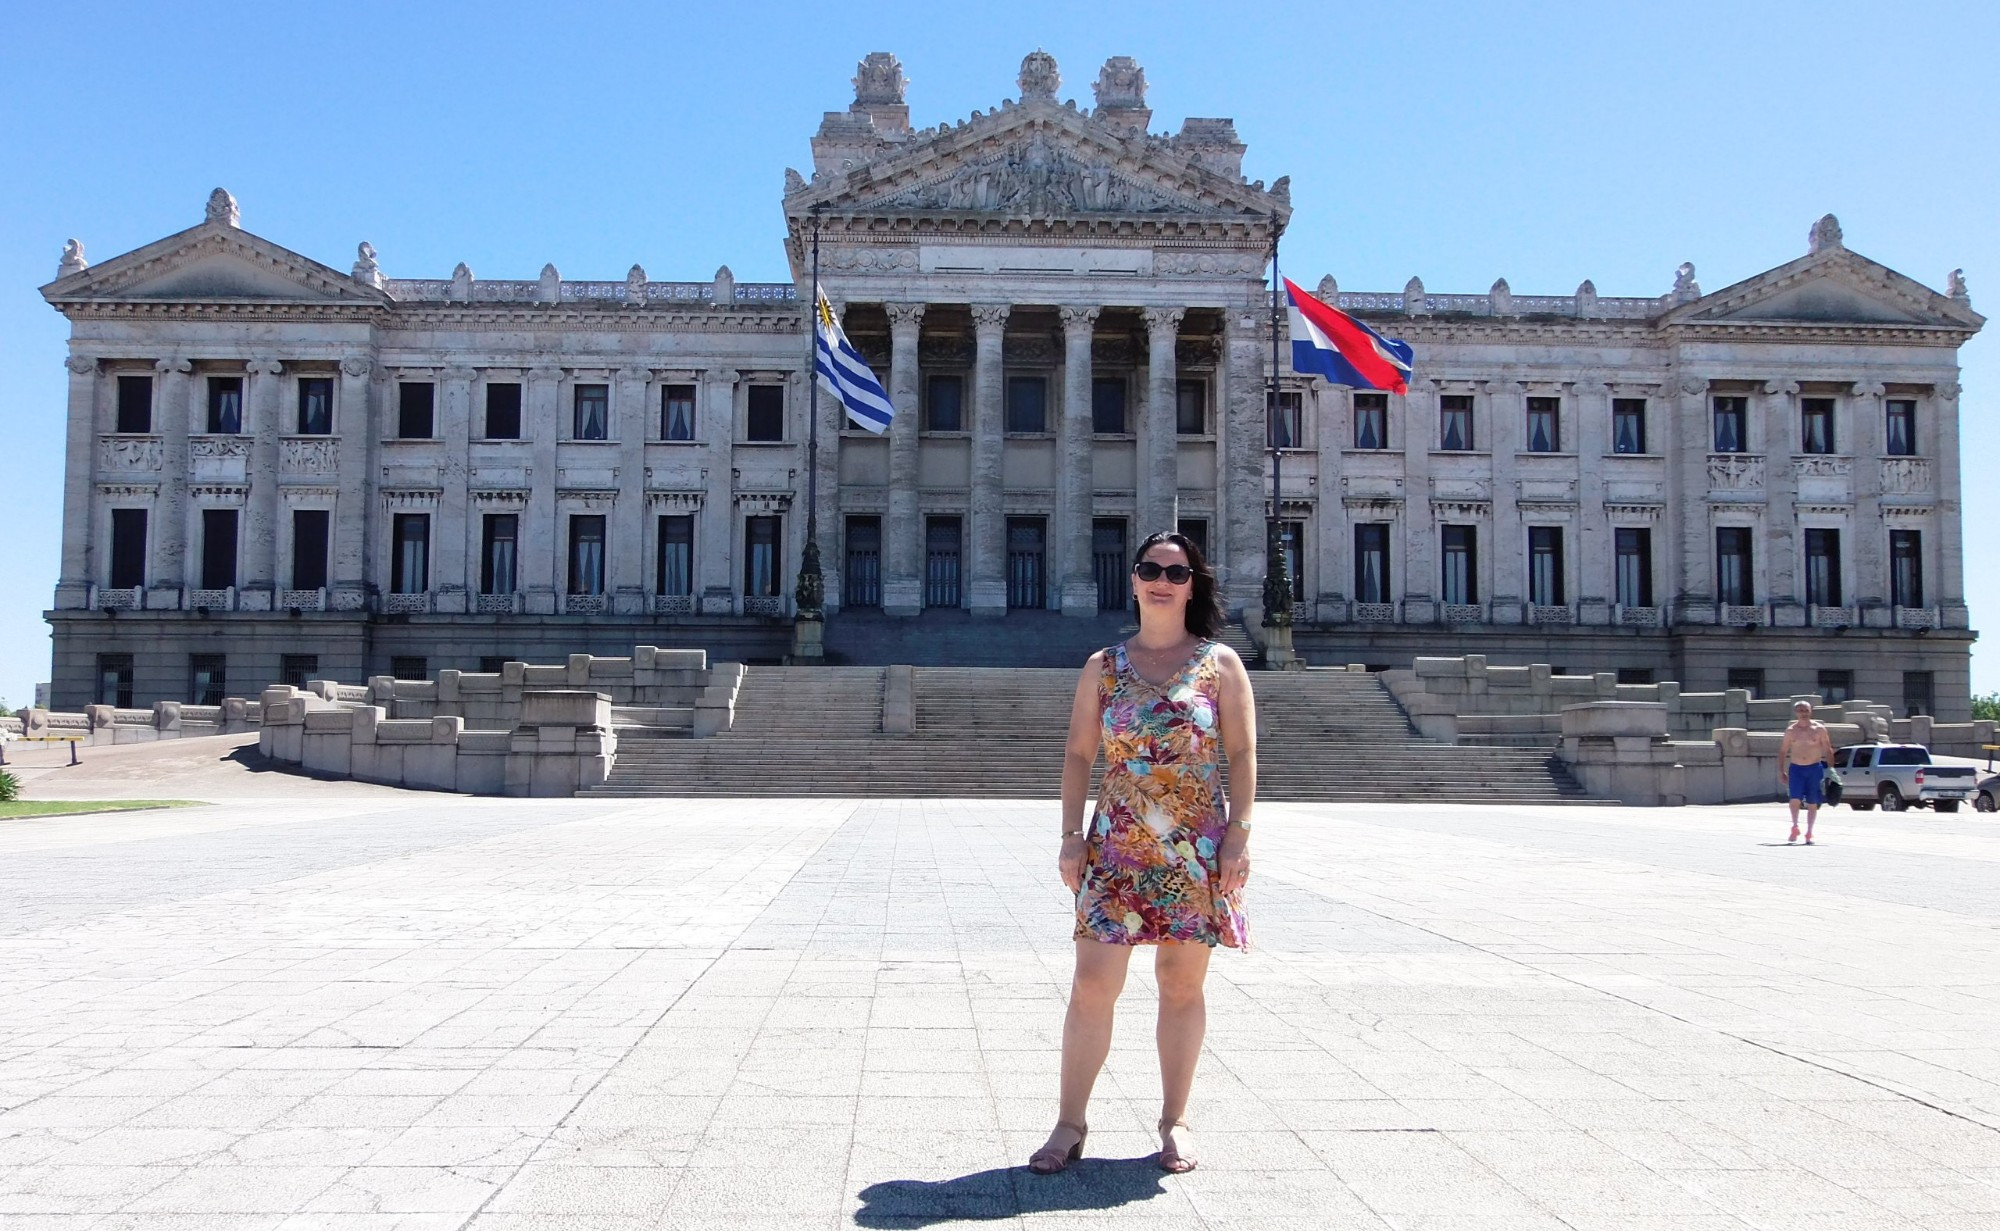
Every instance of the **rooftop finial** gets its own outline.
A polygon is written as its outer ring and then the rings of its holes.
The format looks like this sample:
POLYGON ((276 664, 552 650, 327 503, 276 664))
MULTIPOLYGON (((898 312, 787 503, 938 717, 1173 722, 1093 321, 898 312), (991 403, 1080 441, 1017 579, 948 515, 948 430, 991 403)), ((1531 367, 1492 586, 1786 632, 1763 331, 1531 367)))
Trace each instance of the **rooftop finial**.
POLYGON ((240 227, 240 215, 237 203, 231 194, 221 187, 217 187, 211 193, 206 204, 205 221, 212 224, 220 224, 232 227, 240 227))
POLYGON ((1676 303, 1686 303, 1699 299, 1702 293, 1696 278, 1695 267, 1692 262, 1684 262, 1676 269, 1671 298, 1676 303))
POLYGON ((368 241, 361 241, 357 249, 357 258, 350 274, 356 282, 378 288, 382 286, 383 280, 376 258, 376 252, 368 241))
POLYGON ((65 242, 58 268, 58 278, 82 271, 89 266, 85 258, 83 245, 80 240, 72 238, 65 242))
POLYGON ((1809 234, 1809 252, 1816 253, 1826 250, 1836 250, 1844 247, 1842 230, 1836 217, 1829 213, 1820 218, 1813 226, 1809 234))
POLYGON ((1100 109, 1144 109, 1147 85, 1143 69, 1131 56, 1115 56, 1108 59, 1103 66, 1094 88, 1097 105, 1100 109))
POLYGON ((882 105, 899 105, 905 103, 906 79, 896 55, 888 52, 871 52, 858 64, 856 75, 853 79, 856 104, 861 106, 882 105))
POLYGON ((1017 80, 1023 102, 1036 100, 1053 102, 1061 83, 1057 62, 1053 56, 1040 48, 1024 57, 1017 80))

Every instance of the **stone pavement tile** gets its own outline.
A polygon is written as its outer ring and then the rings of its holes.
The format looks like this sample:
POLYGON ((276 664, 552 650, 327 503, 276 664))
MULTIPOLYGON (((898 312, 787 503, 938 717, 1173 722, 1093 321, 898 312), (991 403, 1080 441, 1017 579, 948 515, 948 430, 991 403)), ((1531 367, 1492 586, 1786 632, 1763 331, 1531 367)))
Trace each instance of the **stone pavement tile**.
POLYGON ((27 1103, 0 1114, 0 1133, 39 1128, 55 1129, 106 1128, 130 1121, 167 1101, 165 1097, 145 1096, 106 1096, 81 1098, 54 1094, 27 1103))
MULTIPOLYGON (((1389 1213, 1382 1216, 1385 1225, 1396 1231, 1572 1231, 1573 1224, 1544 1213, 1513 1214, 1409 1214, 1389 1213)), ((1728 1231, 1743 1231, 1742 1224, 1730 1220, 1728 1231)), ((1710 1231, 1706 1228, 1691 1228, 1686 1231, 1710 1231)))
POLYGON ((334 1213, 300 1213, 288 1216, 276 1225, 276 1231, 456 1231, 465 1224, 465 1215, 459 1212, 379 1213, 362 1213, 343 1211, 334 1213))
POLYGON ((219 1154, 241 1139, 238 1134, 216 1129, 142 1128, 121 1127, 104 1130, 45 1159, 51 1166, 147 1166, 192 1165, 219 1154))
POLYGON ((303 1204, 300 1213, 456 1213, 463 1217, 478 1209, 515 1174, 511 1167, 461 1167, 365 1166, 348 1169, 331 1185, 303 1204))
POLYGON ((159 1166, 99 1165, 55 1167, 43 1165, 0 1172, 0 1215, 105 1213, 122 1207, 182 1175, 187 1169, 171 1165, 159 1166))
POLYGON ((403 1131, 394 1127, 337 1127, 265 1129, 240 1135, 216 1160, 247 1165, 313 1165, 358 1166, 369 1161, 403 1131))
POLYGON ((62 1129, 44 1128, 0 1129, 0 1168, 14 1169, 40 1163, 105 1130, 92 1127, 62 1129))
POLYGON ((1538 1211, 1523 1195, 1450 1141, 1446 1135, 1435 1133, 1336 1133, 1310 1132, 1299 1135, 1325 1165, 1377 1214, 1531 1214, 1538 1211))
POLYGON ((479 1074, 469 1069, 397 1068, 365 1068, 341 1078, 320 1092, 332 1096, 364 1096, 441 1097, 463 1091, 479 1074))
POLYGON ((845 1168, 835 1163, 807 1158, 790 1159, 767 1173, 741 1167, 729 1168, 697 1164, 682 1171, 666 1209, 664 1221, 670 1224, 689 1215, 707 1212, 720 1223, 734 1223, 737 1212, 768 1218, 794 1215, 816 1221, 837 1215, 847 1199, 848 1187, 845 1168))
POLYGON ((220 1166, 191 1168, 120 1207, 130 1213, 260 1213, 287 1214, 299 1211, 307 1202, 336 1182, 349 1169, 331 1166, 220 1166))
POLYGON ((440 1095, 346 1095, 325 1093, 302 1100, 267 1122, 273 1128, 354 1127, 400 1128, 414 1124, 442 1102, 440 1095))
POLYGON ((1805 1172, 1786 1170, 1772 1170, 1755 1172, 1726 1171, 1666 1172, 1686 1189, 1731 1212, 1761 1218, 1780 1215, 1835 1214, 1862 1217, 1889 1214, 1882 1207, 1839 1184, 1805 1172))
MULTIPOLYGON (((501 1211, 486 1210, 463 1224, 464 1231, 655 1231, 667 1225, 658 1218, 647 1216, 620 1216, 589 1214, 501 1211)), ((732 1219, 732 1231, 742 1227, 741 1221, 732 1219)))
POLYGON ((1200 1168, 1170 1181, 1200 1217, 1215 1226, 1239 1226, 1283 1218, 1314 1220, 1314 1225, 1380 1227, 1383 1222, 1340 1179, 1323 1170, 1299 1171, 1211 1170, 1205 1160, 1200 1168))
POLYGON ((441 1127, 513 1127, 552 1126, 561 1122, 581 1102, 577 1095, 524 1095, 520 1097, 458 1094, 432 1101, 423 1109, 412 1108, 398 1123, 414 1126, 441 1127))

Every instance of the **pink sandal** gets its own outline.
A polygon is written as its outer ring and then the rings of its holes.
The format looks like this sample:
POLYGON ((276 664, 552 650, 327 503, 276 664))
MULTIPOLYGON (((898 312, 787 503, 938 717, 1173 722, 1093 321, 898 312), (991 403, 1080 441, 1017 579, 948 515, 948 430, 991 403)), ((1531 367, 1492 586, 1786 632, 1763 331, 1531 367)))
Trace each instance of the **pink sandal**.
POLYGON ((1077 1133, 1077 1139, 1066 1151, 1060 1146, 1053 1143, 1054 1133, 1050 1142, 1032 1154, 1027 1165, 1032 1173, 1042 1175, 1051 1175, 1059 1173, 1081 1158, 1087 1134, 1087 1126, 1058 1121, 1056 1126, 1058 1130, 1067 1128, 1077 1133))

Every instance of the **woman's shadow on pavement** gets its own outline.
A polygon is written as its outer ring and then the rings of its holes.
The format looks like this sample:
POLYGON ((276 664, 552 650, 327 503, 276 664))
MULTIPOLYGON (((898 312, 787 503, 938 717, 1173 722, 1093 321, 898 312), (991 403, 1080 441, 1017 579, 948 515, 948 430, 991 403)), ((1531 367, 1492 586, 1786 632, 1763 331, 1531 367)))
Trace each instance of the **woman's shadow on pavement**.
POLYGON ((941 1181, 893 1180, 873 1184, 859 1192, 864 1205, 855 1215, 856 1225, 873 1228, 918 1228, 953 1220, 1004 1219, 1037 1212, 1107 1210, 1165 1195, 1167 1174, 1158 1169, 1156 1154, 1130 1159, 1084 1159, 1055 1175, 1036 1175, 1025 1166, 991 1169, 941 1181))

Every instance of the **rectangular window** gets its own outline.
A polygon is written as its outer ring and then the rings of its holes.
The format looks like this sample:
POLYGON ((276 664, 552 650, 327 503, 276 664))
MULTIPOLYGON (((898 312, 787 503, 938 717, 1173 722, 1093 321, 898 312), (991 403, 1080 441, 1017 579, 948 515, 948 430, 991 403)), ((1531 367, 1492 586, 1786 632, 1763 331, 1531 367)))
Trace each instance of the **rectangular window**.
POLYGON ((785 392, 782 385, 750 385, 746 391, 747 403, 746 439, 753 442, 782 442, 785 438, 785 392))
POLYGON ((573 439, 583 441, 603 441, 609 439, 609 385, 593 383, 574 386, 573 439))
POLYGON ((962 542, 962 519, 957 516, 931 516, 926 519, 925 603, 925 607, 954 608, 961 606, 962 542))
POLYGON ((1642 398, 1614 398, 1613 403, 1613 446, 1615 454, 1643 454, 1647 452, 1646 420, 1646 400, 1642 398))
POLYGON ((843 576, 843 606, 858 608, 881 606, 881 517, 871 516, 847 516, 844 535, 845 565, 843 576))
POLYGON ((226 697, 226 656, 211 654, 190 655, 190 673, 189 704, 206 706, 220 706, 226 697))
POLYGON ((1716 396, 1712 404, 1713 438, 1713 451, 1717 453, 1743 453, 1748 451, 1747 430, 1747 398, 1740 396, 1716 396))
POLYGON ((330 511, 299 509, 292 513, 292 589, 305 591, 318 590, 327 586, 330 525, 330 511))
POLYGON ((426 440, 433 439, 435 386, 432 382, 404 381, 398 383, 398 439, 426 440))
POLYGON ((395 514, 392 523, 392 567, 391 588, 393 593, 423 593, 428 591, 428 558, 430 519, 428 514, 395 514))
POLYGON ((1642 528, 1617 528, 1614 533, 1615 559, 1615 591, 1617 604, 1626 607, 1650 607, 1654 605, 1653 596, 1650 530, 1642 528))
POLYGON ((1835 453, 1834 410, 1833 398, 1801 398, 1801 452, 1807 454, 1831 454, 1835 453))
POLYGON ((1893 456, 1914 456, 1917 452, 1916 413, 1916 401, 1907 399, 1888 399, 1886 405, 1885 454, 1893 456))
POLYGON ((931 374, 927 379, 925 393, 924 430, 936 432, 957 432, 963 430, 963 375, 954 373, 931 374))
POLYGON ((1442 395, 1440 399, 1440 422, 1439 447, 1441 451, 1469 451, 1475 448, 1473 409, 1473 397, 1469 395, 1442 395))
POLYGON ((1720 527, 1716 529, 1717 599, 1722 604, 1732 606, 1752 605, 1756 602, 1753 580, 1752 531, 1743 527, 1720 527))
POLYGON ((485 386, 485 420, 483 438, 490 440, 519 440, 522 433, 522 385, 517 382, 495 382, 485 386))
POLYGON ((152 400, 153 378, 142 375, 120 375, 117 380, 116 432, 128 434, 149 434, 152 429, 152 400))
POLYGON ((1530 452, 1560 452, 1562 447, 1560 424, 1560 399, 1555 397, 1528 397, 1527 401, 1527 447, 1530 452))
POLYGON ((1179 435, 1203 435, 1208 433, 1208 386, 1206 380, 1178 380, 1176 392, 1176 430, 1179 435))
POLYGON ((1830 529, 1806 529, 1805 534, 1807 603, 1815 606, 1838 607, 1842 605, 1842 589, 1838 530, 1830 529))
POLYGON ((1092 384, 1092 429, 1095 434, 1121 435, 1128 431, 1126 381, 1121 377, 1094 377, 1092 384))
POLYGON ((781 520, 778 516, 753 516, 745 518, 745 552, 744 592, 747 597, 776 597, 782 593, 781 520))
POLYGON ((1441 583, 1441 601, 1452 604, 1472 604, 1478 602, 1477 591, 1476 526, 1445 525, 1441 528, 1443 569, 1441 583))
POLYGON ((1761 698, 1764 691, 1764 672, 1762 668, 1730 668, 1727 673, 1727 688, 1748 691, 1752 700, 1761 698))
POLYGON ((207 381, 207 432, 211 434, 239 434, 242 430, 243 394, 243 379, 239 377, 210 377, 207 381))
POLYGON ((239 510, 233 509, 203 509, 202 514, 202 549, 201 588, 206 589, 225 589, 235 586, 236 581, 239 510))
POLYGON ((283 654, 281 658, 280 683, 291 687, 303 689, 307 683, 319 676, 318 659, 317 655, 297 654, 283 654))
POLYGON ((390 674, 395 680, 424 681, 429 678, 428 663, 427 658, 419 656, 395 656, 391 658, 390 674))
POLYGON ((1271 419, 1268 428, 1268 444, 1275 448, 1303 448, 1303 393, 1295 391, 1280 391, 1277 396, 1277 412, 1271 419))
POLYGON ((1532 604, 1543 606, 1560 606, 1565 604, 1563 556, 1563 533, 1561 527, 1544 527, 1529 528, 1529 599, 1532 604))
POLYGON ((329 435, 333 429, 333 380, 329 377, 303 377, 298 382, 298 400, 297 433, 303 435, 329 435))
POLYGON ((1279 524, 1280 544, 1283 551, 1291 590, 1291 596, 1294 603, 1304 602, 1305 582, 1303 575, 1303 555, 1304 523, 1296 521, 1286 521, 1279 524))
POLYGON ((518 660, 505 655, 480 656, 479 674, 502 674, 505 662, 518 660))
POLYGON ((97 656, 97 686, 95 703, 129 709, 133 707, 134 663, 132 654, 120 653, 116 654, 101 654, 97 656))
POLYGON ((1208 532, 1209 524, 1207 519, 1195 518, 1183 518, 1178 520, 1177 529, 1180 534, 1195 544, 1206 558, 1208 552, 1208 532))
POLYGON ((1016 609, 1039 609, 1046 606, 1045 519, 1038 517, 1008 517, 1006 523, 1007 606, 1016 609))
POLYGON ((573 595, 602 595, 605 590, 605 572, 606 518, 601 515, 571 515, 569 519, 569 546, 567 580, 567 593, 573 595))
POLYGON ((1092 524, 1092 566, 1097 595, 1097 606, 1100 611, 1123 611, 1128 607, 1131 588, 1129 573, 1127 524, 1124 518, 1095 518, 1092 524))
POLYGON ((1850 669, 1822 669, 1817 672, 1817 690, 1824 701, 1828 703, 1843 703, 1852 698, 1853 673, 1850 669))
POLYGON ((515 593, 517 589, 519 521, 519 514, 486 514, 482 519, 481 556, 481 593, 504 595, 515 593))
POLYGON ((1903 675, 1903 698, 1906 717, 1932 714, 1934 706, 1934 679, 1932 671, 1905 671, 1903 675))
POLYGON ((667 441, 693 441, 695 437, 695 407, 696 387, 691 384, 670 384, 662 387, 661 396, 660 439, 667 441))
POLYGON ((1890 530, 1890 541, 1892 606, 1920 608, 1925 606, 1920 530, 1890 530))
POLYGON ((694 517, 690 515, 662 515, 657 520, 656 594, 671 596, 687 596, 692 594, 692 578, 694 517))
POLYGON ((1047 392, 1047 381, 1039 376, 1011 376, 1006 379, 1005 430, 1010 433, 1041 433, 1047 430, 1046 398, 1047 392))
POLYGON ((111 513, 111 551, 109 584, 112 589, 129 589, 146 585, 148 511, 141 509, 113 509, 111 513))
POLYGON ((1389 523, 1357 523, 1354 527, 1354 600, 1365 603, 1390 603, 1391 586, 1389 544, 1389 523))
POLYGON ((1354 419, 1354 448, 1361 450, 1380 450, 1388 448, 1387 423, 1387 395, 1383 393, 1358 392, 1353 395, 1354 419))
POLYGON ((1621 667, 1616 670, 1616 683, 1620 685, 1651 685, 1655 683, 1655 670, 1651 668, 1641 668, 1621 667))

